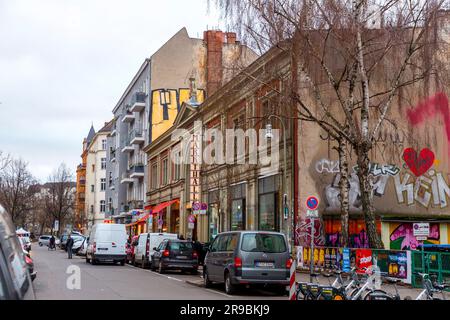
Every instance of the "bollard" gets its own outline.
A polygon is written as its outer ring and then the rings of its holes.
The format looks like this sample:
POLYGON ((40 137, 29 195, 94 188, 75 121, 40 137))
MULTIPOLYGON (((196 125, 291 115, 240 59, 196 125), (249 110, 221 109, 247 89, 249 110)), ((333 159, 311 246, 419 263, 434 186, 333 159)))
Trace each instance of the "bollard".
POLYGON ((296 276, 296 259, 293 259, 290 270, 290 281, 289 300, 291 301, 296 300, 296 280, 295 282, 296 276))

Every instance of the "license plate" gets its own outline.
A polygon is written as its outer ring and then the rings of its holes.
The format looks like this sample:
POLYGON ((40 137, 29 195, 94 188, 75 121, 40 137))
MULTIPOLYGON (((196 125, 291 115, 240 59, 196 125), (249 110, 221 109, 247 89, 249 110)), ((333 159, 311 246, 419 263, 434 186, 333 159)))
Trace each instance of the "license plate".
POLYGON ((176 256, 177 259, 186 259, 189 257, 185 256, 176 256))
POLYGON ((274 268, 274 263, 272 262, 257 262, 255 263, 256 267, 270 268, 274 268))

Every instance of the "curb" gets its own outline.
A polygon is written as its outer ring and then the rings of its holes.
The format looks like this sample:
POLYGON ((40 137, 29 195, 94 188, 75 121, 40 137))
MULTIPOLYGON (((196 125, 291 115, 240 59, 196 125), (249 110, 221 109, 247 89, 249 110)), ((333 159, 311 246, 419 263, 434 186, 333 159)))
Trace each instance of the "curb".
POLYGON ((193 285, 199 287, 204 287, 203 284, 203 282, 196 281, 186 280, 185 281, 185 282, 191 285, 193 285))

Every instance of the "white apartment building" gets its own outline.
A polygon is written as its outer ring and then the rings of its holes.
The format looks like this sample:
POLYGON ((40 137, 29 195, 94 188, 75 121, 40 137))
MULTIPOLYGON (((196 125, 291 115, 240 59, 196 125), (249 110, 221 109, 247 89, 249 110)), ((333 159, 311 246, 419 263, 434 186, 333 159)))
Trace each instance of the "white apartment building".
POLYGON ((97 132, 88 146, 88 150, 86 166, 86 189, 85 206, 88 228, 89 233, 94 224, 101 223, 105 220, 106 206, 107 208, 106 197, 107 180, 106 173, 107 149, 107 138, 111 130, 112 122, 108 122, 102 129, 97 132))

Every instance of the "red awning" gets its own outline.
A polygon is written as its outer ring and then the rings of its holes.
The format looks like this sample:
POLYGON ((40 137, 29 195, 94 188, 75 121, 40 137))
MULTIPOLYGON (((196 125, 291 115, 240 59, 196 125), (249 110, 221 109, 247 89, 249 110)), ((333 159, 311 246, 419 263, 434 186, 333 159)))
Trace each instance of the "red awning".
POLYGON ((179 199, 175 199, 177 200, 173 200, 165 202, 164 202, 152 208, 151 212, 153 213, 151 214, 157 214, 162 210, 167 207, 177 202, 179 203, 179 199))

